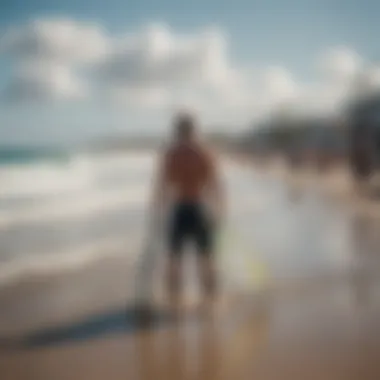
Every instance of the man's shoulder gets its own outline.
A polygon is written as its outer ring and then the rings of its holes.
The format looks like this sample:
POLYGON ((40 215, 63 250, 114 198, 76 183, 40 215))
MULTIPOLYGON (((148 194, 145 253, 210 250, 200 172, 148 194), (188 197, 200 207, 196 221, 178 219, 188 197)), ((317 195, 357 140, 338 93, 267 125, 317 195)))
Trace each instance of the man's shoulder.
POLYGON ((164 148, 162 150, 164 156, 169 158, 170 157, 177 157, 180 155, 190 153, 195 153, 199 156, 208 161, 210 160, 213 161, 216 159, 216 153, 211 147, 206 144, 202 143, 196 143, 189 145, 185 145, 177 143, 172 143, 162 147, 164 148))
POLYGON ((217 156, 215 150, 210 146, 206 144, 202 144, 201 146, 200 144, 200 150, 201 154, 205 157, 205 159, 213 161, 215 160, 217 156))
POLYGON ((172 158, 176 156, 181 152, 180 147, 176 144, 173 143, 165 145, 162 151, 163 152, 163 156, 167 158, 172 158))

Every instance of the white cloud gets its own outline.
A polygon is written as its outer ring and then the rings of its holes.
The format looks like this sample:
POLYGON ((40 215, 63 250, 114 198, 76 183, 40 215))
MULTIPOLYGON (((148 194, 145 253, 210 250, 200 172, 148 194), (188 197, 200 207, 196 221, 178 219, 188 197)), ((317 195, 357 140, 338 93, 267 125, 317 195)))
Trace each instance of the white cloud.
POLYGON ((0 40, 0 52, 19 59, 36 60, 54 60, 66 64, 81 63, 99 59, 108 52, 109 42, 102 28, 98 24, 83 23, 79 23, 69 19, 47 19, 32 21, 23 26, 11 28, 0 40))
POLYGON ((109 45, 106 35, 98 25, 94 24, 78 23, 68 19, 59 19, 55 20, 38 20, 32 21, 23 26, 11 28, 0 40, 0 54, 6 55, 13 59, 13 74, 3 93, 4 98, 14 101, 42 101, 62 99, 69 99, 83 97, 86 93, 83 79, 78 76, 77 71, 84 65, 92 64, 106 55, 109 45))
POLYGON ((369 83, 370 81, 371 85, 377 88, 380 88, 380 67, 376 66, 372 66, 368 71, 369 83))
MULTIPOLYGON (((249 67, 242 67, 233 62, 228 47, 228 38, 219 28, 209 28, 186 34, 177 33, 164 24, 152 24, 120 36, 111 36, 99 24, 79 22, 68 19, 35 20, 22 26, 12 28, 0 40, 0 54, 9 56, 13 61, 13 73, 3 95, 15 101, 22 100, 77 99, 85 96, 137 108, 145 114, 158 109, 165 110, 183 107, 194 109, 211 121, 235 120, 246 122, 286 102, 305 112, 330 112, 337 109, 352 89, 352 84, 357 74, 364 66, 363 59, 356 53, 345 47, 332 48, 317 57, 315 78, 308 83, 302 83, 288 70, 280 65, 257 68, 254 61, 249 67)), ((374 66, 367 75, 372 86, 380 86, 380 69, 374 66)))
POLYGON ((264 87, 274 96, 278 96, 288 98, 294 96, 297 90, 297 86, 290 72, 285 69, 281 67, 270 67, 264 71, 263 80, 264 78, 264 87))
POLYGON ((335 81, 341 83, 346 83, 354 78, 358 73, 361 69, 363 64, 361 57, 354 51, 345 47, 335 47, 337 48, 332 48, 322 54, 319 60, 318 64, 319 68, 329 81, 335 81))
POLYGON ((104 94, 106 97, 105 101, 110 101, 114 104, 124 106, 129 106, 141 108, 155 109, 164 107, 168 104, 170 97, 169 92, 165 88, 161 87, 146 87, 148 88, 136 86, 135 87, 127 86, 124 87, 120 86, 115 86, 108 89, 104 94))
POLYGON ((67 66, 50 61, 27 61, 16 68, 12 79, 5 89, 4 94, 7 99, 21 101, 25 100, 29 101, 73 99, 82 98, 85 94, 85 87, 81 83, 74 75, 67 66))
POLYGON ((261 80, 260 92, 264 103, 261 105, 267 109, 281 105, 285 103, 290 104, 297 102, 300 90, 295 80, 290 72, 283 67, 275 66, 271 66, 264 70, 260 76, 261 80))
POLYGON ((217 88, 231 83, 234 79, 234 70, 229 63, 226 48, 225 36, 219 30, 209 30, 191 35, 180 36, 174 33, 163 25, 152 25, 134 34, 127 35, 114 46, 111 53, 94 67, 96 75, 106 86, 121 88, 130 87, 134 88, 138 86, 145 88, 164 86, 174 91, 179 88, 185 87, 189 85, 196 86, 205 85, 217 88))

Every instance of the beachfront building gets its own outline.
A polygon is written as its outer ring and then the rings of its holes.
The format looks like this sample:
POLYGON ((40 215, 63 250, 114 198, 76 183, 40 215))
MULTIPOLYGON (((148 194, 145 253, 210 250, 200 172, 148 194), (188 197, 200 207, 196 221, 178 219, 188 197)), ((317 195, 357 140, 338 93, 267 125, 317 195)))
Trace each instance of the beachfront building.
POLYGON ((353 174, 356 179, 367 179, 371 177, 373 173, 380 168, 380 91, 366 96, 361 97, 352 102, 347 108, 347 118, 349 125, 349 152, 350 162, 353 174))

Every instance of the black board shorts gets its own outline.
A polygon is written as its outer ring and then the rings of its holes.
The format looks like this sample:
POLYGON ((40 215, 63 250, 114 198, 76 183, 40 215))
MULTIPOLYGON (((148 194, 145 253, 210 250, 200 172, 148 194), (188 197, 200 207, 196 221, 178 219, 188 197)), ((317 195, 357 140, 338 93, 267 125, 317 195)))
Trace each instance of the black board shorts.
POLYGON ((203 204, 196 202, 180 202, 173 205, 169 219, 168 234, 169 254, 176 257, 183 254, 184 249, 184 245, 189 242, 194 244, 198 255, 205 256, 212 254, 214 246, 214 226, 203 204))

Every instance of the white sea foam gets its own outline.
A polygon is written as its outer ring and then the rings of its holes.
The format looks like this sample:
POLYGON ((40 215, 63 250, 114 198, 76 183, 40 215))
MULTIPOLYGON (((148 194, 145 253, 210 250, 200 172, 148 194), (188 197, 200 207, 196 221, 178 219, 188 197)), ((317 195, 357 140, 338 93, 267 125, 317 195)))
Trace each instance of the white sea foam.
POLYGON ((87 217, 106 211, 118 210, 122 207, 126 208, 131 207, 140 207, 143 211, 148 199, 148 192, 145 185, 138 185, 105 192, 97 191, 88 194, 84 193, 79 196, 64 197, 61 199, 55 199, 51 201, 40 202, 24 208, 16 210, 6 210, 0 211, 0 229, 10 228, 20 224, 26 224, 47 222, 55 222, 65 220, 76 220, 80 218, 87 217))
POLYGON ((22 282, 32 281, 36 279, 51 278, 74 271, 80 270, 84 267, 104 259, 119 259, 133 263, 139 255, 142 241, 140 237, 128 238, 125 237, 121 238, 112 238, 92 241, 79 246, 73 249, 65 250, 59 250, 49 255, 35 255, 25 256, 15 260, 2 264, 0 271, 0 286, 9 285, 13 285, 22 282))
POLYGON ((95 214, 104 211, 109 211, 123 207, 138 207, 147 201, 150 182, 152 174, 152 160, 150 154, 119 155, 106 156, 76 156, 69 163, 57 164, 40 164, 29 166, 9 166, 0 168, 0 204, 5 204, 0 210, 0 229, 8 228, 21 223, 37 223, 47 221, 52 222, 65 219, 75 219, 95 214), (110 181, 112 177, 122 178, 115 184, 110 181), (17 202, 17 199, 27 198, 29 202, 17 202), (7 199, 12 199, 11 205, 6 206, 7 199))
POLYGON ((126 173, 126 179, 135 172, 147 175, 150 172, 152 164, 152 157, 148 154, 137 154, 131 155, 127 154, 119 155, 96 156, 82 155, 73 156, 69 161, 60 163, 54 162, 45 162, 32 165, 12 165, 0 167, 0 198, 11 197, 33 197, 53 195, 58 195, 86 190, 93 190, 95 186, 101 178, 108 173, 113 172, 126 173))

